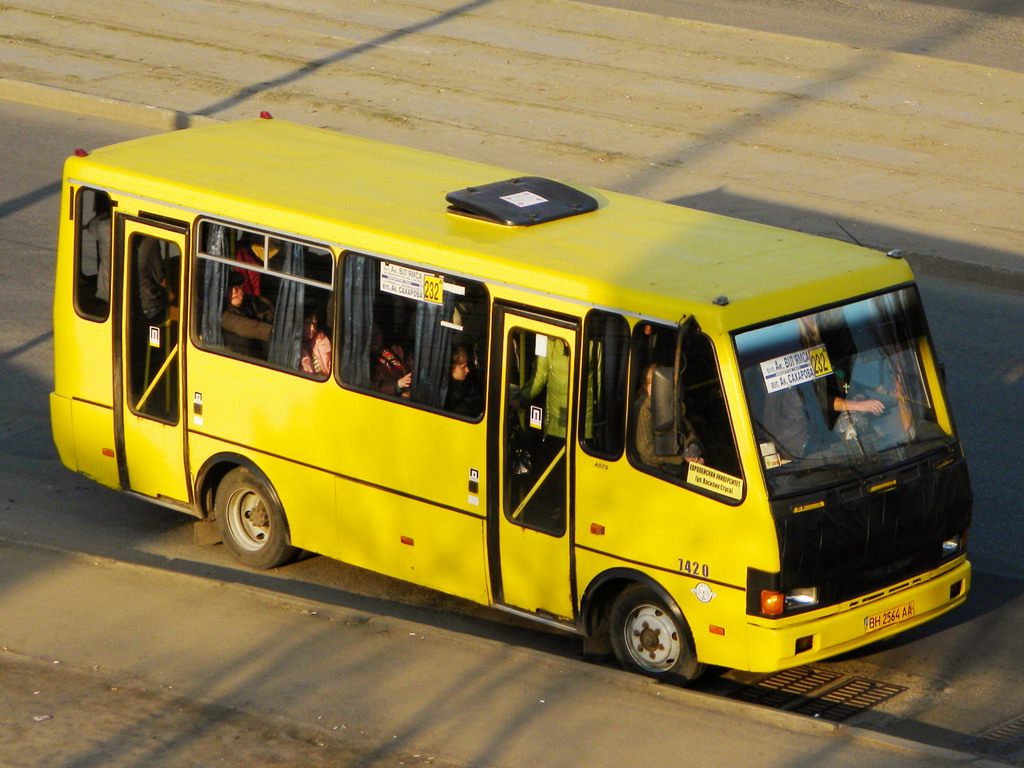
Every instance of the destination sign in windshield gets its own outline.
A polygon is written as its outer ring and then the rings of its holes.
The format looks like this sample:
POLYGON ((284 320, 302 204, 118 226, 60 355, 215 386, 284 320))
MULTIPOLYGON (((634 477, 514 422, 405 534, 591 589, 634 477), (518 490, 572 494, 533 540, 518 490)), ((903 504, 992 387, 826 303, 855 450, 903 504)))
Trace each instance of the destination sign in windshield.
POLYGON ((760 365, 766 388, 770 394, 831 374, 832 367, 824 345, 819 345, 808 349, 801 350, 763 362, 760 365))

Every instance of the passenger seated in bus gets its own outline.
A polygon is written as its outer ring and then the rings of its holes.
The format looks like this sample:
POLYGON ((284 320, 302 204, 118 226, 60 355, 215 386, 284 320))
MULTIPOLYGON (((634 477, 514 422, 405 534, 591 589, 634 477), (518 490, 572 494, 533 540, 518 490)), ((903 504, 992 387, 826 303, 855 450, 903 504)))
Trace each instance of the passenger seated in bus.
POLYGON ((703 448, 690 422, 686 417, 685 404, 679 402, 680 414, 680 452, 668 454, 658 453, 652 404, 655 371, 659 367, 655 362, 645 367, 642 390, 637 405, 635 444, 637 453, 644 464, 653 467, 667 470, 680 467, 689 462, 704 464, 702 456, 703 448))
POLYGON ((461 415, 478 417, 483 411, 483 395, 476 373, 470 365, 468 352, 465 347, 459 346, 452 352, 450 374, 445 403, 445 409, 450 412, 461 415))
POLYGON ((413 364, 413 354, 406 351, 404 346, 397 344, 392 344, 381 349, 378 353, 372 379, 372 385, 375 390, 386 394, 408 398, 412 384, 413 364))
POLYGON ((221 317, 225 343, 228 348, 237 353, 266 360, 266 344, 269 340, 273 330, 274 309, 270 302, 260 296, 245 294, 243 286, 245 278, 240 272, 232 272, 229 277, 229 299, 221 317))
POLYGON ((318 375, 330 374, 332 367, 332 351, 330 339, 324 331, 320 329, 317 314, 313 313, 307 316, 304 322, 300 364, 301 370, 318 375))
MULTIPOLYGON (((236 252, 236 260, 252 266, 266 267, 267 262, 278 254, 280 249, 279 241, 270 240, 269 255, 265 251, 263 237, 247 236, 240 242, 236 252)), ((243 292, 247 295, 261 295, 261 273, 256 271, 237 267, 236 272, 244 277, 243 292)))

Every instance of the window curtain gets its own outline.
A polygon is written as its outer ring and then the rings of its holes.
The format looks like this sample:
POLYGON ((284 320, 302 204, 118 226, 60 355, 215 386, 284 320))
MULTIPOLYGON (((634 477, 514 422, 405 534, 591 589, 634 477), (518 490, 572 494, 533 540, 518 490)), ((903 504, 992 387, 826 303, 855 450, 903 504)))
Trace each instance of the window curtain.
POLYGON ((379 279, 379 268, 376 259, 349 253, 344 257, 342 298, 343 306, 341 348, 341 374, 344 381, 354 386, 368 388, 371 384, 371 369, 372 357, 377 350, 373 349, 374 301, 379 279))
MULTIPOLYGON (((228 278, 230 267, 223 263, 211 260, 204 260, 204 266, 202 286, 202 306, 200 334, 203 341, 209 345, 223 346, 224 340, 221 319, 227 299, 228 278)), ((228 252, 226 231, 223 225, 209 225, 206 252, 213 256, 226 257, 228 252)))
MULTIPOLYGON (((305 301, 305 284, 296 280, 282 279, 274 315, 274 326, 269 347, 268 359, 273 364, 296 370, 300 368, 301 348, 305 301)), ((283 248, 284 252, 281 270, 285 274, 303 278, 305 274, 305 247, 299 244, 286 242, 283 248)))
POLYGON ((439 408, 444 408, 449 382, 454 329, 441 324, 443 320, 452 321, 456 303, 456 293, 444 290, 441 304, 417 302, 415 325, 415 366, 410 397, 415 402, 439 408))

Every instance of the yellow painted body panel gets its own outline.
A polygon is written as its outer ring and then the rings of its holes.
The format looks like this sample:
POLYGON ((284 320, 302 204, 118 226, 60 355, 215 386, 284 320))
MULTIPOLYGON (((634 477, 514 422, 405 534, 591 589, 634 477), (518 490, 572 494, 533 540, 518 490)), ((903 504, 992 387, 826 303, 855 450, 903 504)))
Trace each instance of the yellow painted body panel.
POLYGON ((91 403, 111 409, 113 405, 112 383, 113 379, 113 360, 109 352, 112 342, 111 319, 102 324, 85 320, 76 315, 70 300, 61 303, 61 311, 55 313, 55 389, 60 392, 73 392, 76 399, 91 403), (104 350, 104 354, 97 354, 96 350, 104 350))
POLYGON ((745 609, 745 587, 728 585, 679 572, 678 568, 671 570, 662 570, 625 560, 616 555, 579 548, 576 553, 577 573, 581 585, 588 585, 608 571, 622 569, 645 576, 657 584, 673 599, 688 622, 693 638, 697 655, 705 663, 743 669, 748 652, 745 609), (713 634, 710 630, 712 626, 725 628, 725 634, 713 634), (710 602, 702 602, 698 594, 710 597, 710 602), (709 592, 698 586, 704 584, 709 592))
POLYGON ((672 484, 634 468, 625 457, 613 463, 594 459, 579 451, 576 474, 577 544, 669 572, 681 572, 687 561, 708 567, 710 579, 745 589, 747 566, 769 571, 778 569, 778 555, 771 518, 765 514, 765 504, 749 496, 742 504, 735 506, 672 484), (596 535, 590 530, 592 525, 601 526, 602 534, 596 535))
POLYGON ((191 432, 189 440, 189 454, 193 463, 192 472, 193 478, 207 459, 229 453, 249 460, 269 479, 281 502, 288 522, 292 542, 295 546, 331 556, 337 556, 337 523, 335 517, 333 488, 335 479, 331 473, 312 467, 300 465, 286 458, 223 441, 197 432, 191 432))
MULTIPOLYGON (((430 499, 435 503, 479 515, 483 512, 469 503, 468 480, 470 468, 481 470, 480 496, 486 492, 484 469, 485 425, 456 421, 442 415, 405 407, 397 417, 395 402, 341 389, 335 381, 319 382, 192 348, 189 357, 187 401, 191 402, 199 392, 203 402, 202 424, 197 423, 194 414, 187 415, 191 430, 222 439, 230 444, 289 458, 294 463, 357 479, 365 484, 430 499), (287 398, 277 395, 286 390, 287 398)), ((205 461, 206 456, 192 456, 193 472, 205 461)))
POLYGON ((50 399, 51 427, 54 441, 64 466, 87 476, 99 483, 112 488, 119 488, 118 472, 115 457, 115 441, 112 409, 83 401, 69 399, 51 392, 50 399))
POLYGON ((401 496, 385 497, 374 487, 339 478, 336 485, 336 497, 339 537, 337 557, 343 561, 484 604, 490 601, 487 583, 484 519, 401 496))
MULTIPOLYGON (((74 427, 74 441, 79 471, 91 477, 104 485, 114 488, 118 487, 118 472, 114 453, 116 444, 112 409, 77 400, 72 402, 72 416, 74 427)), ((172 445, 171 451, 177 447, 172 445)))
POLYGON ((51 392, 49 400, 52 437, 63 465, 73 471, 79 471, 79 463, 74 438, 72 410, 72 400, 51 392))
POLYGON ((189 402, 199 393, 203 403, 201 422, 190 413, 190 455, 193 477, 210 458, 226 452, 246 456, 267 475, 284 504, 294 545, 341 559, 350 563, 486 603, 482 494, 487 490, 483 479, 476 495, 469 494, 469 470, 475 467, 485 479, 483 463, 486 427, 406 407, 397 418, 394 402, 344 390, 333 381, 319 382, 193 348, 189 349, 189 402), (287 398, 276 396, 285 385, 291 389, 287 398), (402 536, 415 540, 413 545, 402 544, 402 536))

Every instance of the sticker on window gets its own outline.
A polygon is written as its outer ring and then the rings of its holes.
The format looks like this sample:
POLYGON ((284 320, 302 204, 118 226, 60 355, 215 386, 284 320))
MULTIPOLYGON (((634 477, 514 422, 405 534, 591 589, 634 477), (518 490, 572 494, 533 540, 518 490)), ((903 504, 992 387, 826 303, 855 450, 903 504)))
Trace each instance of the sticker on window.
POLYGON ((759 445, 765 468, 772 469, 781 466, 783 462, 776 446, 773 442, 762 442, 759 445))
POLYGON ((380 278, 379 285, 381 291, 387 293, 419 301, 440 304, 443 300, 443 293, 446 288, 443 277, 397 264, 385 262, 380 265, 380 278))
POLYGON ((769 393, 777 392, 829 375, 833 372, 827 352, 824 345, 819 345, 809 349, 805 349, 763 362, 760 365, 766 388, 769 393))
POLYGON ((695 462, 688 462, 686 482, 690 484, 736 500, 741 499, 743 494, 743 480, 725 473, 695 462))
POLYGON ((541 407, 537 406, 530 406, 529 415, 529 424, 531 428, 540 429, 543 427, 543 411, 541 407))

